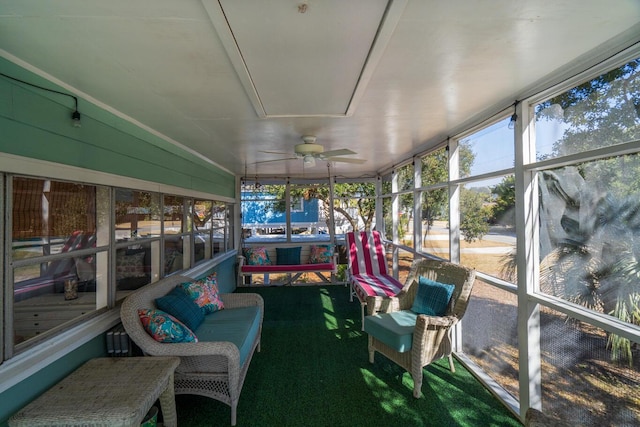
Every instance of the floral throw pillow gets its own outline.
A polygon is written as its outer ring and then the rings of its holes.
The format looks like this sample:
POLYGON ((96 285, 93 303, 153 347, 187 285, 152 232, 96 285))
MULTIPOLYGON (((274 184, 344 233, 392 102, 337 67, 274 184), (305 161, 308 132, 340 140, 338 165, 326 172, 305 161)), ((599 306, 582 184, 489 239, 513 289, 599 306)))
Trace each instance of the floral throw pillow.
POLYGON ((198 280, 198 282, 204 282, 209 288, 211 296, 211 302, 219 308, 217 309, 224 309, 224 304, 219 294, 219 289, 217 285, 217 276, 215 272, 202 279, 198 280))
POLYGON ((219 291, 217 285, 216 274, 214 273, 202 279, 192 282, 185 282, 180 285, 195 302, 198 306, 202 308, 205 314, 213 313, 224 308, 223 302, 219 296, 219 291))
POLYGON ((198 342, 197 338, 193 332, 178 320, 174 317, 160 310, 150 309, 139 309, 138 314, 142 324, 147 333, 155 340, 162 343, 198 342))
POLYGON ((311 245, 310 248, 309 264, 327 263, 331 263, 333 256, 333 245, 311 245))
POLYGON ((267 251, 265 247, 250 247, 243 250, 248 265, 272 265, 268 255, 267 251))

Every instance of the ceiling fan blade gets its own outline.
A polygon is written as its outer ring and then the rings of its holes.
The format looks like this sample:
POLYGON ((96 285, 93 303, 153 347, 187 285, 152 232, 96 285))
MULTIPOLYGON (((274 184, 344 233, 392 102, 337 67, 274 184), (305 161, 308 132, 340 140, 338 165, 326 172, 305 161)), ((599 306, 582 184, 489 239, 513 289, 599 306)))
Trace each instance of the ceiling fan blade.
POLYGON ((329 157, 324 160, 326 160, 330 162, 341 162, 345 163, 362 164, 366 162, 366 159, 353 158, 337 157, 329 157))
POLYGON ((295 157, 287 157, 289 158, 284 158, 267 160, 254 162, 253 164, 267 163, 272 162, 283 161, 292 160, 296 160, 299 158, 295 157))
POLYGON ((319 153, 318 157, 320 157, 324 159, 331 157, 347 155, 353 155, 358 153, 351 151, 353 150, 345 149, 337 149, 339 150, 334 150, 326 151, 319 153))
POLYGON ((287 155, 291 154, 289 152, 285 152, 271 151, 258 150, 258 152, 262 153, 273 154, 287 155))

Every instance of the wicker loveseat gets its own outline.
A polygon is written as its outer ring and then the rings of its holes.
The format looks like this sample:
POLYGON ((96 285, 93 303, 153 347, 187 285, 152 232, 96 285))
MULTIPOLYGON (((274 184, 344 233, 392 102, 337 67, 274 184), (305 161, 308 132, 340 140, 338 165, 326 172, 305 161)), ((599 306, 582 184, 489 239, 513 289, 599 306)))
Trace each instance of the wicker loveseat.
POLYGON ((231 425, 235 425, 237 405, 247 371, 253 354, 256 349, 260 352, 260 342, 264 309, 263 299, 260 295, 251 293, 236 293, 219 294, 224 304, 224 309, 206 315, 204 321, 194 332, 198 338, 198 342, 164 343, 157 342, 145 331, 138 314, 139 309, 156 309, 155 299, 169 294, 178 284, 194 280, 184 276, 171 276, 137 290, 126 298, 121 307, 121 319, 124 327, 130 337, 147 356, 178 356, 182 360, 175 372, 175 394, 193 394, 209 397, 223 402, 231 406, 231 425))

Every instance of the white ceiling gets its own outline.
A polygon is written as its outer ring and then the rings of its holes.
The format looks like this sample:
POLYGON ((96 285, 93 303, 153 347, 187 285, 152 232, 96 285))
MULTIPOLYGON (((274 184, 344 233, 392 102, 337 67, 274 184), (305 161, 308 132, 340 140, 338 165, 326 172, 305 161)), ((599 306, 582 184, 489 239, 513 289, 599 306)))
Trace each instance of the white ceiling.
POLYGON ((64 83, 82 97, 88 97, 178 143, 238 175, 248 175, 326 176, 326 162, 304 170, 302 160, 255 163, 290 156, 303 135, 315 135, 326 151, 347 148, 368 160, 364 164, 334 163, 334 174, 355 177, 374 174, 444 141, 446 137, 483 116, 506 107, 551 74, 559 72, 602 45, 610 47, 612 41, 640 39, 640 1, 634 0, 548 0, 528 1, 498 0, 270 0, 0 0, 0 55, 24 63, 64 83), (282 152, 283 156, 263 151, 282 152))

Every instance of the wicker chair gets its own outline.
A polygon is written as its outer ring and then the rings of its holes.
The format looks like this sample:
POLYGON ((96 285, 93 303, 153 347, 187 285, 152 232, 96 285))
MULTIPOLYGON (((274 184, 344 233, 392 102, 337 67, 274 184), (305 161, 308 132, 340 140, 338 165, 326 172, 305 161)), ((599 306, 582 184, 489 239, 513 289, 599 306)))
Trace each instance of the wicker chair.
MULTIPOLYGON (((452 263, 424 259, 414 261, 411 270, 403 288, 395 297, 381 297, 375 296, 366 298, 368 315, 365 319, 365 331, 369 332, 369 361, 374 364, 374 355, 376 351, 382 354, 409 372, 414 380, 414 397, 420 398, 423 375, 423 367, 443 357, 448 357, 451 371, 455 372, 452 356, 451 329, 464 316, 475 278, 475 270, 452 263), (421 314, 416 316, 411 310, 418 288, 418 281, 421 276, 438 282, 455 285, 445 317, 434 317, 421 314), (376 320, 373 315, 379 319, 387 313, 403 311, 416 320, 414 325, 412 320, 398 333, 411 334, 408 347, 398 349, 386 344, 368 329, 374 329, 371 322, 376 320)), ((391 330, 392 335, 398 330, 391 330)))

